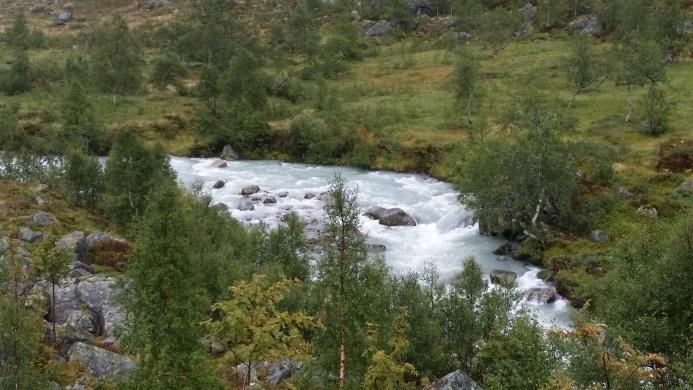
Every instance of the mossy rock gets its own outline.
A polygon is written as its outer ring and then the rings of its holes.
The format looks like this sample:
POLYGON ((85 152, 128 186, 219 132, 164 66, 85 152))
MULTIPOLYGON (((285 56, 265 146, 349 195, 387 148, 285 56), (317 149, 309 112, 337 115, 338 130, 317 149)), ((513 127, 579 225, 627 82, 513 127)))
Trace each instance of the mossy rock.
POLYGON ((543 266, 543 245, 537 240, 533 239, 529 239, 524 241, 520 244, 518 248, 513 251, 512 256, 514 259, 531 263, 536 265, 543 266))

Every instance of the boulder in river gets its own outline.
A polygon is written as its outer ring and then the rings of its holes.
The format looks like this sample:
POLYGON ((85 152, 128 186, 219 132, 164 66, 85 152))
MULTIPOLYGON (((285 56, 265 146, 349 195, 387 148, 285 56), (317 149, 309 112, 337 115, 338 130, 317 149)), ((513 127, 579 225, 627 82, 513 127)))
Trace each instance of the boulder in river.
POLYGON ((252 202, 250 200, 246 199, 242 199, 239 204, 238 206, 238 210, 243 211, 250 211, 254 210, 254 206, 252 202))
POLYGON ((492 270, 490 274, 490 278, 491 282, 505 286, 510 287, 514 286, 517 278, 517 274, 515 272, 503 270, 492 270))
POLYGON ((388 209, 378 206, 372 206, 364 211, 364 215, 370 218, 379 220, 379 223, 386 226, 416 226, 416 220, 403 210, 399 208, 394 208, 388 209))
POLYGON ((220 159, 230 161, 238 160, 240 158, 239 154, 235 151, 233 149, 230 145, 225 145, 222 150, 220 157, 220 159))
POLYGON ((267 195, 262 199, 262 203, 265 204, 273 204, 277 203, 277 199, 273 196, 271 195, 267 195))
POLYGON ((286 198, 288 195, 289 194, 288 191, 282 191, 278 193, 277 196, 281 198, 286 198))
POLYGON ((218 181, 214 183, 213 188, 214 189, 220 189, 224 187, 226 183, 222 180, 218 180, 218 181))
POLYGON ((546 304, 555 302, 558 298, 558 294, 555 287, 548 287, 542 288, 536 287, 538 288, 532 288, 527 291, 527 300, 546 304))
POLYGON ((217 159, 212 163, 212 167, 217 168, 227 168, 228 166, 228 165, 227 161, 221 159, 217 159))
POLYGON ((316 197, 317 196, 316 194, 312 192, 309 192, 304 195, 304 199, 312 199, 316 197))
POLYGON ((250 185, 243 187, 241 191, 241 195, 248 196, 260 192, 260 187, 257 185, 250 185))
POLYGON ((416 222, 415 219, 398 207, 390 209, 379 218, 379 224, 387 226, 416 226, 416 222))
POLYGON ((424 390, 483 390, 480 386, 473 381, 470 377, 460 370, 457 370, 441 378, 425 387, 424 390))

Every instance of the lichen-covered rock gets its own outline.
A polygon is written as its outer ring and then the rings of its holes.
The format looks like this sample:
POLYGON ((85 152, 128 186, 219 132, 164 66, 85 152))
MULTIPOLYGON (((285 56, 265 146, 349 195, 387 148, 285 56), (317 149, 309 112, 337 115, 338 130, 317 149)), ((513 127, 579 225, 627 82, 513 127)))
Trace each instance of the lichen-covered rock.
POLYGON ((41 232, 35 231, 27 227, 23 227, 19 229, 18 238, 23 241, 29 243, 35 243, 40 241, 43 239, 43 235, 41 232))
POLYGON ((112 380, 120 378, 125 375, 136 366, 135 362, 125 356, 114 353, 107 350, 90 345, 81 342, 77 342, 70 347, 68 354, 68 359, 70 362, 79 361, 81 368, 90 375, 98 379, 108 378, 112 380))
POLYGON ((35 225, 42 226, 48 226, 54 223, 55 221, 55 217, 51 214, 43 211, 39 211, 32 216, 32 220, 35 225))

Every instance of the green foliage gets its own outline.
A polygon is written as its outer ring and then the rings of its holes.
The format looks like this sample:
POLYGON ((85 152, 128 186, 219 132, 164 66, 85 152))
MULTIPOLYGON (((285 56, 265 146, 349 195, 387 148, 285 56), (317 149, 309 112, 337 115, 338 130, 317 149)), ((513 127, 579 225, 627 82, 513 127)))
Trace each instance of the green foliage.
POLYGON ((29 48, 28 42, 29 32, 26 19, 24 15, 20 13, 15 19, 11 27, 5 31, 4 35, 4 39, 8 46, 15 49, 20 50, 25 50, 29 48))
POLYGON ((277 50, 292 53, 305 54, 308 58, 312 58, 315 54, 319 45, 320 39, 318 28, 310 11, 306 4, 299 2, 289 12, 285 17, 285 20, 278 20, 272 25, 271 34, 271 45, 277 50))
POLYGON ((39 269, 42 276, 51 284, 50 311, 50 316, 52 327, 52 341, 56 346, 57 342, 55 319, 57 315, 55 303, 56 303, 55 287, 65 275, 68 270, 68 265, 71 260, 72 253, 65 253, 61 252, 50 244, 39 249, 38 256, 40 259, 39 269))
POLYGON ((444 302, 446 321, 445 333, 448 338, 449 353, 455 357, 458 366, 469 372, 473 365, 473 360, 483 342, 489 339, 491 332, 495 329, 505 327, 510 320, 510 313, 517 300, 515 293, 504 287, 486 292, 487 287, 482 278, 482 272, 480 266, 471 258, 465 260, 462 275, 455 285, 453 290, 444 302))
POLYGON ((693 223, 689 213, 684 213, 674 225, 668 228, 661 223, 649 225, 640 233, 627 242, 615 255, 611 264, 612 270, 605 285, 606 289, 596 302, 595 307, 600 317, 612 326, 613 331, 631 342, 636 348, 647 351, 655 351, 670 356, 676 353, 685 356, 690 344, 687 339, 693 319, 690 304, 693 290, 691 277, 693 264, 690 260, 690 255, 693 248, 693 223))
POLYGON ((61 113, 63 121, 63 125, 61 134, 66 144, 82 148, 88 153, 97 154, 105 154, 108 148, 105 139, 105 133, 102 125, 97 119, 95 114, 93 105, 81 83, 74 78, 69 84, 65 95, 62 101, 61 113))
POLYGON ((212 389, 217 387, 211 375, 204 348, 200 341, 203 334, 201 323, 205 319, 209 305, 203 279, 194 261, 190 234, 195 228, 182 200, 180 191, 172 181, 160 180, 149 185, 156 186, 151 192, 146 210, 138 227, 133 253, 126 270, 131 285, 124 297, 128 323, 125 344, 129 350, 140 356, 139 366, 124 385, 125 389, 162 389, 181 388, 212 389))
POLYGON ((147 149, 133 132, 129 130, 124 130, 117 135, 113 143, 106 165, 104 183, 104 209, 108 217, 123 231, 129 228, 136 219, 143 214, 146 205, 148 195, 153 185, 163 179, 171 180, 173 174, 170 169, 167 158, 161 151, 151 151, 147 149))
POLYGON ((672 108, 672 104, 667 98, 663 89, 654 84, 649 84, 645 97, 640 101, 639 110, 643 119, 640 130, 643 133, 651 135, 660 135, 669 131, 669 126, 668 122, 670 113, 672 108))
POLYGON ((475 359, 475 365, 486 389, 541 389, 548 381, 560 358, 543 335, 543 331, 536 321, 524 315, 515 317, 507 326, 494 329, 490 336, 490 340, 482 346, 475 359))
POLYGON ((483 13, 480 18, 480 24, 479 39, 493 51, 494 56, 496 55, 516 39, 516 33, 523 28, 521 19, 517 12, 502 7, 498 7, 494 9, 483 13))
POLYGON ((18 95, 30 91, 32 86, 31 67, 27 54, 22 51, 16 51, 15 56, 9 71, 2 75, 0 82, 3 92, 9 95, 18 95))
POLYGON ((124 17, 116 16, 94 31, 89 44, 90 62, 94 85, 102 92, 112 94, 115 102, 115 95, 123 95, 139 91, 143 78, 142 71, 144 63, 141 44, 130 30, 124 17))
POLYGON ((455 66, 453 73, 453 86, 456 99, 459 106, 464 109, 468 123, 472 123, 472 114, 481 94, 481 87, 479 81, 479 64, 475 53, 467 50, 460 52, 458 61, 455 66))
POLYGON ((90 207, 95 207, 99 202, 101 198, 103 189, 104 174, 100 163, 96 157, 85 155, 82 151, 76 150, 71 150, 66 154, 64 164, 65 173, 64 175, 67 192, 72 201, 79 205, 90 207))
POLYGON ((583 92, 595 82, 597 75, 597 64, 595 64, 594 54, 592 49, 590 36, 578 35, 575 39, 572 49, 571 55, 566 59, 566 69, 570 80, 574 87, 574 94, 570 106, 573 106, 578 95, 583 92))
POLYGON ((24 258, 20 257, 15 246, 11 244, 8 249, 0 252, 0 257, 3 261, 0 270, 0 349, 2 356, 0 360, 0 387, 9 389, 30 390, 45 387, 47 382, 45 377, 38 367, 39 361, 39 344, 43 334, 43 330, 40 315, 29 308, 27 292, 24 286, 30 281, 27 274, 27 265, 24 258))
POLYGON ((174 85, 179 92, 183 90, 183 86, 180 81, 180 78, 186 75, 187 71, 180 58, 175 53, 169 52, 165 52, 164 54, 155 58, 152 62, 152 72, 149 81, 157 87, 163 89, 170 85, 174 85))
POLYGON ((577 178, 577 162, 570 143, 564 141, 561 135, 573 129, 574 121, 570 115, 541 93, 529 92, 518 99, 506 119, 516 131, 517 139, 514 143, 491 140, 475 147, 464 163, 458 183, 462 193, 461 201, 474 209, 485 229, 492 232, 510 231, 516 233, 540 222, 552 224, 564 224, 574 207, 579 189, 577 178))
POLYGON ((28 144, 26 134, 22 130, 18 128, 18 123, 17 112, 19 108, 17 105, 10 105, 12 106, 0 108, 0 145, 3 145, 3 148, 7 150, 17 150, 28 144))
POLYGON ((368 337, 371 345, 369 349, 371 356, 371 363, 366 372, 363 383, 365 389, 376 390, 412 389, 416 387, 408 382, 407 378, 417 374, 416 368, 412 364, 403 362, 403 358, 408 351, 410 343, 407 338, 410 331, 410 326, 407 320, 406 310, 403 308, 399 308, 394 318, 392 335, 388 343, 389 353, 384 350, 377 348, 376 343, 378 339, 378 328, 376 324, 368 323, 368 337))
POLYGON ((308 281, 310 276, 310 258, 309 253, 303 238, 303 231, 304 227, 299 217, 294 213, 290 213, 284 219, 284 223, 275 229, 268 231, 263 229, 256 239, 259 241, 259 245, 256 263, 260 273, 263 269, 270 270, 275 267, 279 269, 279 273, 283 274, 290 278, 302 281, 308 281))
POLYGON ((297 362, 306 362, 311 355, 312 344, 303 336, 321 327, 319 322, 302 312, 289 313, 278 308, 279 304, 288 292, 300 286, 300 282, 282 277, 276 282, 270 282, 264 275, 255 275, 248 281, 239 281, 229 288, 230 299, 214 304, 213 309, 219 320, 210 320, 205 323, 213 337, 228 344, 230 348, 225 356, 226 364, 230 364, 234 367, 243 362, 248 371, 243 374, 243 387, 250 384, 251 379, 250 375, 252 367, 257 361, 272 361, 277 362, 287 358, 297 362))

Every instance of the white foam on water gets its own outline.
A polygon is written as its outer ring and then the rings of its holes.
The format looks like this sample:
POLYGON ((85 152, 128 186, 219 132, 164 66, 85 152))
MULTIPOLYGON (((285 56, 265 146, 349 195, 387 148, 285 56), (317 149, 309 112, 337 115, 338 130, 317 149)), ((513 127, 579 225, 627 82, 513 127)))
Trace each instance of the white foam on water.
MULTIPOLYGON (((361 170, 352 168, 286 163, 275 161, 230 161, 227 168, 212 168, 213 159, 182 158, 172 157, 171 164, 183 185, 190 186, 196 182, 202 182, 204 190, 212 196, 213 203, 226 203, 235 219, 253 224, 262 222, 271 227, 278 226, 283 215, 294 211, 305 221, 320 220, 324 215, 323 202, 316 198, 304 199, 305 194, 311 192, 317 195, 327 190, 329 182, 337 173, 341 174, 351 187, 358 188, 360 206, 364 209, 370 206, 399 207, 417 219, 417 226, 388 227, 366 217, 361 216, 362 230, 367 236, 367 242, 386 245, 385 260, 395 272, 422 271, 427 263, 434 263, 444 280, 451 280, 461 272, 463 260, 473 256, 487 275, 495 268, 518 273, 518 288, 523 291, 547 285, 537 276, 541 269, 505 257, 495 256, 491 252, 503 242, 495 238, 480 235, 477 225, 470 225, 472 214, 457 201, 457 193, 452 185, 423 175, 361 170), (242 187, 255 184, 278 200, 276 204, 255 203, 254 211, 239 211, 237 207, 242 198, 240 194, 242 187), (211 189, 217 180, 223 180, 227 183, 220 189, 211 189), (276 195, 284 191, 288 192, 287 197, 281 198, 276 195)), ((526 306, 544 326, 569 327, 571 323, 569 306, 564 298, 550 304, 524 302, 526 306)))

